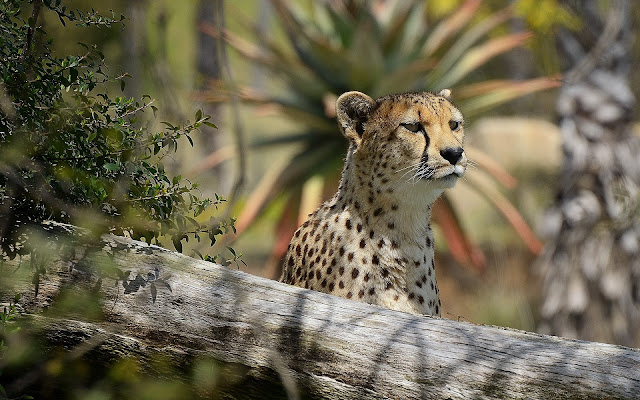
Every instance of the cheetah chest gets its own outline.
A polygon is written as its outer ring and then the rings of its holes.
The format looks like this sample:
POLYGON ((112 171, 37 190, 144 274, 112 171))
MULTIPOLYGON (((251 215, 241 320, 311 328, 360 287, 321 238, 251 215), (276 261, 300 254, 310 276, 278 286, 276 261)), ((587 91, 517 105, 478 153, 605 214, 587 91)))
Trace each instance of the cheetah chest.
POLYGON ((332 212, 332 204, 328 203, 296 232, 287 253, 282 281, 294 285, 388 308, 417 314, 440 315, 440 302, 433 261, 433 239, 430 229, 420 243, 404 239, 383 221, 361 217, 349 211, 332 212))

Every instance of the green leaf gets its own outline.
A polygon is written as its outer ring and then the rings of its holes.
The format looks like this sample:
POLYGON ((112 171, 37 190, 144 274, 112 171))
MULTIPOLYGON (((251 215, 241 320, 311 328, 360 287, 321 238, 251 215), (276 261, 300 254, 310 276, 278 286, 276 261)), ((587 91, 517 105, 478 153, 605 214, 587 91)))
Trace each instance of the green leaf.
POLYGON ((78 77, 78 70, 75 68, 71 68, 69 71, 70 76, 69 81, 72 83, 76 81, 78 77))
POLYGON ((234 249, 228 246, 226 246, 226 247, 233 256, 236 256, 236 253, 234 249))
POLYGON ((177 252, 182 253, 182 249, 183 249, 180 236, 173 236, 172 238, 172 242, 177 252))

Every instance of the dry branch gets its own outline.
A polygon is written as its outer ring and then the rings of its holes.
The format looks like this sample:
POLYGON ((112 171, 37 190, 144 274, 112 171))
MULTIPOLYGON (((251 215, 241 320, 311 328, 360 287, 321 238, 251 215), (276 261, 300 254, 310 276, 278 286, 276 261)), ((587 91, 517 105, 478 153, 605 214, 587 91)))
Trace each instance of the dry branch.
POLYGON ((13 288, 25 294, 24 305, 31 323, 40 327, 49 346, 63 346, 76 356, 107 364, 120 357, 134 356, 149 373, 155 373, 152 361, 158 353, 184 371, 200 356, 210 356, 224 365, 228 377, 222 390, 238 397, 260 398, 299 397, 342 399, 464 399, 601 398, 640 399, 640 351, 612 345, 571 340, 502 328, 410 315, 283 284, 187 257, 170 251, 131 240, 111 236, 105 238, 106 248, 94 253, 75 254, 73 261, 59 261, 42 280, 37 298, 30 282, 24 282, 13 288), (54 304, 61 288, 83 288, 99 289, 103 297, 104 321, 94 322, 68 317, 55 319, 40 311, 54 304), (100 280, 90 272, 97 264, 131 272, 125 281, 104 277, 100 280))

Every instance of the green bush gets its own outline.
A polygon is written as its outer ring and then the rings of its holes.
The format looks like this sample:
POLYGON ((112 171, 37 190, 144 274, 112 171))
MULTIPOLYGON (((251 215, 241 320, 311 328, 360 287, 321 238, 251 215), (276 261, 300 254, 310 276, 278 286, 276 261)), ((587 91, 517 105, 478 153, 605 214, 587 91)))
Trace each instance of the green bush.
MULTIPOLYGON (((77 55, 56 56, 54 39, 37 26, 44 13, 55 13, 61 23, 104 29, 122 23, 124 17, 71 10, 59 0, 2 0, 0 8, 0 302, 9 301, 0 308, 0 399, 9 398, 5 391, 37 393, 43 398, 126 398, 136 391, 147 393, 154 387, 171 386, 185 395, 174 395, 165 391, 152 398, 194 398, 189 386, 168 378, 163 381, 139 375, 132 384, 122 384, 118 379, 118 368, 130 375, 136 372, 122 369, 127 360, 117 359, 113 366, 97 366, 92 359, 69 357, 58 348, 49 349, 37 339, 39 330, 18 314, 30 305, 16 304, 15 292, 24 291, 24 283, 33 283, 37 299, 41 280, 51 262, 81 252, 84 256, 70 268, 86 268, 99 275, 95 287, 100 287, 103 277, 111 277, 117 286, 127 279, 127 273, 103 266, 96 272, 90 253, 101 249, 100 234, 113 233, 161 245, 166 241, 182 252, 183 241, 204 237, 213 244, 219 236, 234 228, 233 220, 212 218, 204 224, 197 220, 206 208, 224 201, 218 194, 212 199, 200 197, 197 185, 179 176, 170 176, 163 166, 163 159, 176 151, 178 144, 186 140, 193 146, 192 135, 202 125, 214 126, 201 111, 196 111, 193 121, 178 125, 166 122, 160 132, 150 129, 157 110, 152 99, 145 95, 140 101, 112 94, 124 89, 126 74, 112 77, 97 46, 79 43, 77 55), (85 233, 65 239, 65 233, 77 231, 63 224, 79 225, 85 233), (36 381, 23 380, 20 385, 12 385, 26 376, 35 377, 36 381), (4 262, 25 256, 28 261, 4 262), (89 246, 76 246, 81 242, 88 242, 89 246)), ((46 316, 71 318, 78 313, 99 320, 103 318, 97 291, 76 287, 62 289, 50 302, 46 316)), ((229 248, 231 255, 225 261, 241 262, 239 254, 229 248)), ((218 262, 218 257, 200 256, 206 260, 218 262)))
POLYGON ((0 256, 11 259, 31 251, 27 241, 44 220, 53 220, 88 228, 95 236, 108 232, 161 244, 160 237, 170 238, 177 250, 182 252, 182 242, 203 235, 214 242, 218 236, 233 228, 233 221, 210 220, 206 225, 195 220, 207 207, 225 201, 216 194, 215 199, 200 198, 196 184, 177 176, 170 177, 162 164, 164 157, 176 151, 180 139, 185 138, 193 145, 191 134, 204 124, 213 126, 201 111, 196 112, 193 121, 178 126, 164 121, 164 129, 153 133, 149 128, 149 119, 158 111, 151 98, 145 96, 140 100, 111 95, 114 83, 124 90, 126 74, 110 77, 102 54, 95 46, 79 43, 80 54, 61 57, 54 56, 54 40, 38 27, 38 19, 41 13, 54 12, 63 25, 70 23, 80 26, 107 28, 121 23, 124 17, 105 17, 96 13, 70 10, 58 0, 7 0, 0 3, 0 178, 0 256))

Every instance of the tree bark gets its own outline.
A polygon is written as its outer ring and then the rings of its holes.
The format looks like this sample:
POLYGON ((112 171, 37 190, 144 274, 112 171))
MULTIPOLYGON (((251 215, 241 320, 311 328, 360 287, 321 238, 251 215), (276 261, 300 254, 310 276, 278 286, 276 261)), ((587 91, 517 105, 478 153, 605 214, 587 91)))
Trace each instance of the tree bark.
POLYGON ((540 332, 568 337, 634 346, 640 345, 640 227, 639 219, 640 147, 638 139, 631 131, 631 115, 635 100, 628 81, 631 58, 632 33, 630 23, 630 1, 614 0, 604 19, 597 0, 575 3, 574 13, 582 17, 584 28, 579 32, 564 30, 558 35, 561 52, 573 68, 567 73, 558 97, 557 110, 563 143, 564 163, 555 202, 544 219, 544 229, 549 242, 540 260, 543 276, 543 295, 540 332))
POLYGON ((123 49, 122 62, 125 68, 125 72, 139 79, 128 79, 125 88, 125 96, 137 99, 143 95, 143 90, 140 84, 143 80, 140 78, 146 74, 142 73, 144 61, 148 56, 146 47, 147 43, 146 27, 147 9, 148 5, 146 0, 132 0, 127 3, 126 10, 129 21, 122 37, 122 47, 123 49))
MULTIPOLYGON (((20 303, 34 331, 38 331, 50 349, 64 347, 71 355, 107 365, 123 357, 133 357, 150 374, 158 373, 153 361, 159 355, 184 372, 199 357, 208 356, 225 365, 226 374, 219 381, 223 395, 249 398, 412 399, 529 399, 533 398, 596 399, 636 399, 640 397, 640 351, 612 345, 571 340, 508 329, 407 314, 283 284, 184 256, 161 248, 109 235, 99 251, 75 250, 72 257, 48 263, 48 273, 40 279, 37 297, 30 280, 5 280, 0 293, 22 292, 24 296, 20 303), (57 314, 53 310, 60 293, 83 288, 100 293, 102 320, 57 314), (100 277, 93 271, 103 271, 100 277)), ((23 379, 6 388, 16 394, 33 382, 23 379)), ((15 261, 4 266, 4 272, 16 270, 15 261)))
MULTIPOLYGON (((222 40, 207 33, 202 29, 198 29, 197 67, 198 79, 198 89, 205 91, 211 89, 211 82, 222 80, 222 60, 224 56, 224 44, 222 40)), ((199 0, 196 20, 197 27, 210 26, 219 31, 223 31, 225 27, 224 0, 199 0)), ((201 128, 204 135, 204 145, 203 149, 205 157, 221 148, 221 139, 219 130, 205 126, 201 128)), ((212 121, 220 126, 222 117, 219 105, 212 103, 204 103, 202 107, 205 114, 210 115, 212 121)), ((218 165, 209 172, 218 183, 218 187, 222 186, 226 187, 230 186, 222 165, 218 165)))

